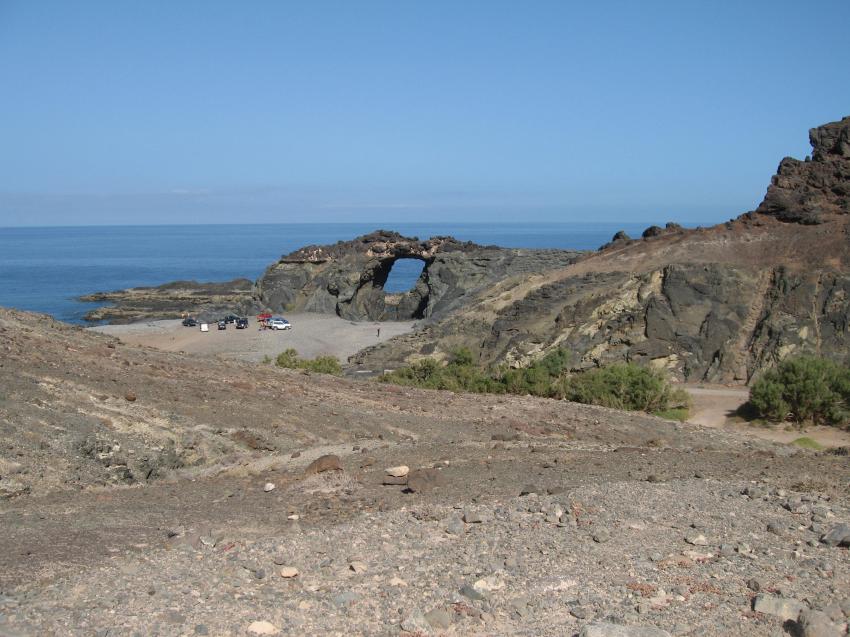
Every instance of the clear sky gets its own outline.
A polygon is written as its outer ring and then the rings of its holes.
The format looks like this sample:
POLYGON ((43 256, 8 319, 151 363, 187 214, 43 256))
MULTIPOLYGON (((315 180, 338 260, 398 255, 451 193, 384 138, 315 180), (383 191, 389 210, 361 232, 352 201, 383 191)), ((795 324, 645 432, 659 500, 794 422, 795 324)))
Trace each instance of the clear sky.
POLYGON ((270 2, 0 0, 0 226, 45 224, 375 221, 722 221, 757 206, 781 157, 808 154, 807 128, 850 115, 850 1, 640 1, 616 2, 427 0, 270 2))

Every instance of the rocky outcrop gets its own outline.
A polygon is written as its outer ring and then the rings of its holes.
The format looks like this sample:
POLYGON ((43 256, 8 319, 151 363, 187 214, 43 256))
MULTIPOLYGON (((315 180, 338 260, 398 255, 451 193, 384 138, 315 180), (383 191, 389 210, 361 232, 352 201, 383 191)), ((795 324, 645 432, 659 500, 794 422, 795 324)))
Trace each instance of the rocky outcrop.
POLYGON ((850 140, 850 116, 841 120, 812 129, 808 134, 814 153, 803 161, 788 157, 782 160, 763 201, 756 212, 773 216, 782 221, 806 224, 822 223, 827 216, 839 214, 844 215, 850 213, 850 140))
POLYGON ((499 305, 496 294, 483 295, 462 310, 422 329, 365 351, 351 359, 356 365, 376 369, 390 368, 426 356, 444 357, 459 344, 478 352, 480 363, 522 366, 559 346, 573 353, 572 367, 577 370, 618 361, 633 361, 670 370, 675 377, 690 381, 749 382, 758 372, 791 354, 814 353, 844 361, 850 357, 850 252, 847 240, 850 184, 850 118, 810 131, 814 154, 809 161, 784 159, 759 210, 714 228, 685 230, 675 224, 649 228, 637 242, 620 233, 598 252, 515 291, 511 303, 499 305))
POLYGON ((461 306, 475 293, 511 276, 525 276, 565 266, 575 261, 581 252, 550 250, 517 250, 457 241, 450 237, 436 237, 423 241, 387 231, 378 231, 356 239, 327 246, 308 246, 283 257, 267 269, 255 286, 256 303, 273 311, 306 311, 332 313, 350 320, 408 320, 445 316, 461 306), (417 259, 424 263, 422 274, 412 289, 404 293, 387 293, 384 287, 394 263, 400 259, 417 259))
POLYGON ((201 283, 194 281, 177 281, 154 287, 140 287, 110 292, 100 292, 80 297, 81 302, 109 303, 87 313, 85 317, 89 322, 106 321, 117 324, 154 319, 170 319, 190 315, 200 319, 211 320, 232 312, 245 313, 253 309, 252 282, 247 279, 235 279, 229 282, 201 283))

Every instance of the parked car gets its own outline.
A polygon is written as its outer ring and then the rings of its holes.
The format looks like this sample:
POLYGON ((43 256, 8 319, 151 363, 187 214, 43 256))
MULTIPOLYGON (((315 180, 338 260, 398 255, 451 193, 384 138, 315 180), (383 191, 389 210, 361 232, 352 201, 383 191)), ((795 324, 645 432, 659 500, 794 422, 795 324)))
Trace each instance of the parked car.
POLYGON ((218 321, 218 330, 226 330, 227 326, 227 325, 226 321, 222 319, 218 321))
POLYGON ((248 319, 244 317, 240 317, 236 319, 235 324, 236 329, 244 329, 248 328, 249 324, 248 319))
POLYGON ((241 317, 239 317, 235 315, 232 314, 225 316, 223 320, 227 323, 234 323, 241 317))
POLYGON ((197 322, 194 318, 188 317, 182 321, 182 325, 188 327, 193 327, 197 326, 197 322))
POLYGON ((291 329, 291 325, 288 320, 278 317, 273 317, 267 321, 267 325, 270 329, 277 330, 284 330, 291 329))

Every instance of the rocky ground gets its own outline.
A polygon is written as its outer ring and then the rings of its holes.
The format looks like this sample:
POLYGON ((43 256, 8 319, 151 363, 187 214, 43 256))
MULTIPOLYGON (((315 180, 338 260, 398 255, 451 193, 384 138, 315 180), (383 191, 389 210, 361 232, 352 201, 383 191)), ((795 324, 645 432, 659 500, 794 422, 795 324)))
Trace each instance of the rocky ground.
POLYGON ((850 605, 849 462, 843 450, 816 453, 694 425, 533 397, 456 395, 313 375, 145 349, 27 314, 0 310, 0 491, 0 635, 249 635, 253 634, 502 635, 845 635, 850 605))

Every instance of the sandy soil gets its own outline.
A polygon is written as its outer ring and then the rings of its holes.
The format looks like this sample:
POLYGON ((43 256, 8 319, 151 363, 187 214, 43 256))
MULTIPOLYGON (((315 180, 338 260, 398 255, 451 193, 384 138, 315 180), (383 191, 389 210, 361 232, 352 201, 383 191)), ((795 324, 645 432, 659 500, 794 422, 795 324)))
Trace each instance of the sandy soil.
POLYGON ((771 425, 755 425, 744 421, 736 415, 737 409, 748 400, 749 391, 745 388, 689 386, 685 388, 692 398, 692 410, 688 421, 692 423, 723 430, 736 432, 775 442, 788 444, 803 436, 810 438, 826 447, 850 446, 850 432, 831 427, 808 427, 802 432, 792 427, 779 424, 771 425))
POLYGON ((259 362, 266 356, 274 357, 287 348, 294 348, 304 359, 324 355, 333 355, 343 362, 350 356, 364 348, 410 331, 414 328, 415 322, 353 322, 329 315, 301 313, 286 315, 293 328, 285 331, 260 330, 253 318, 248 329, 238 330, 230 323, 225 330, 218 330, 213 323, 208 333, 201 332, 199 328, 182 327, 180 320, 147 321, 125 325, 111 325, 94 327, 90 329, 117 337, 127 344, 148 346, 163 350, 208 356, 217 355, 227 358, 252 362, 259 362))

